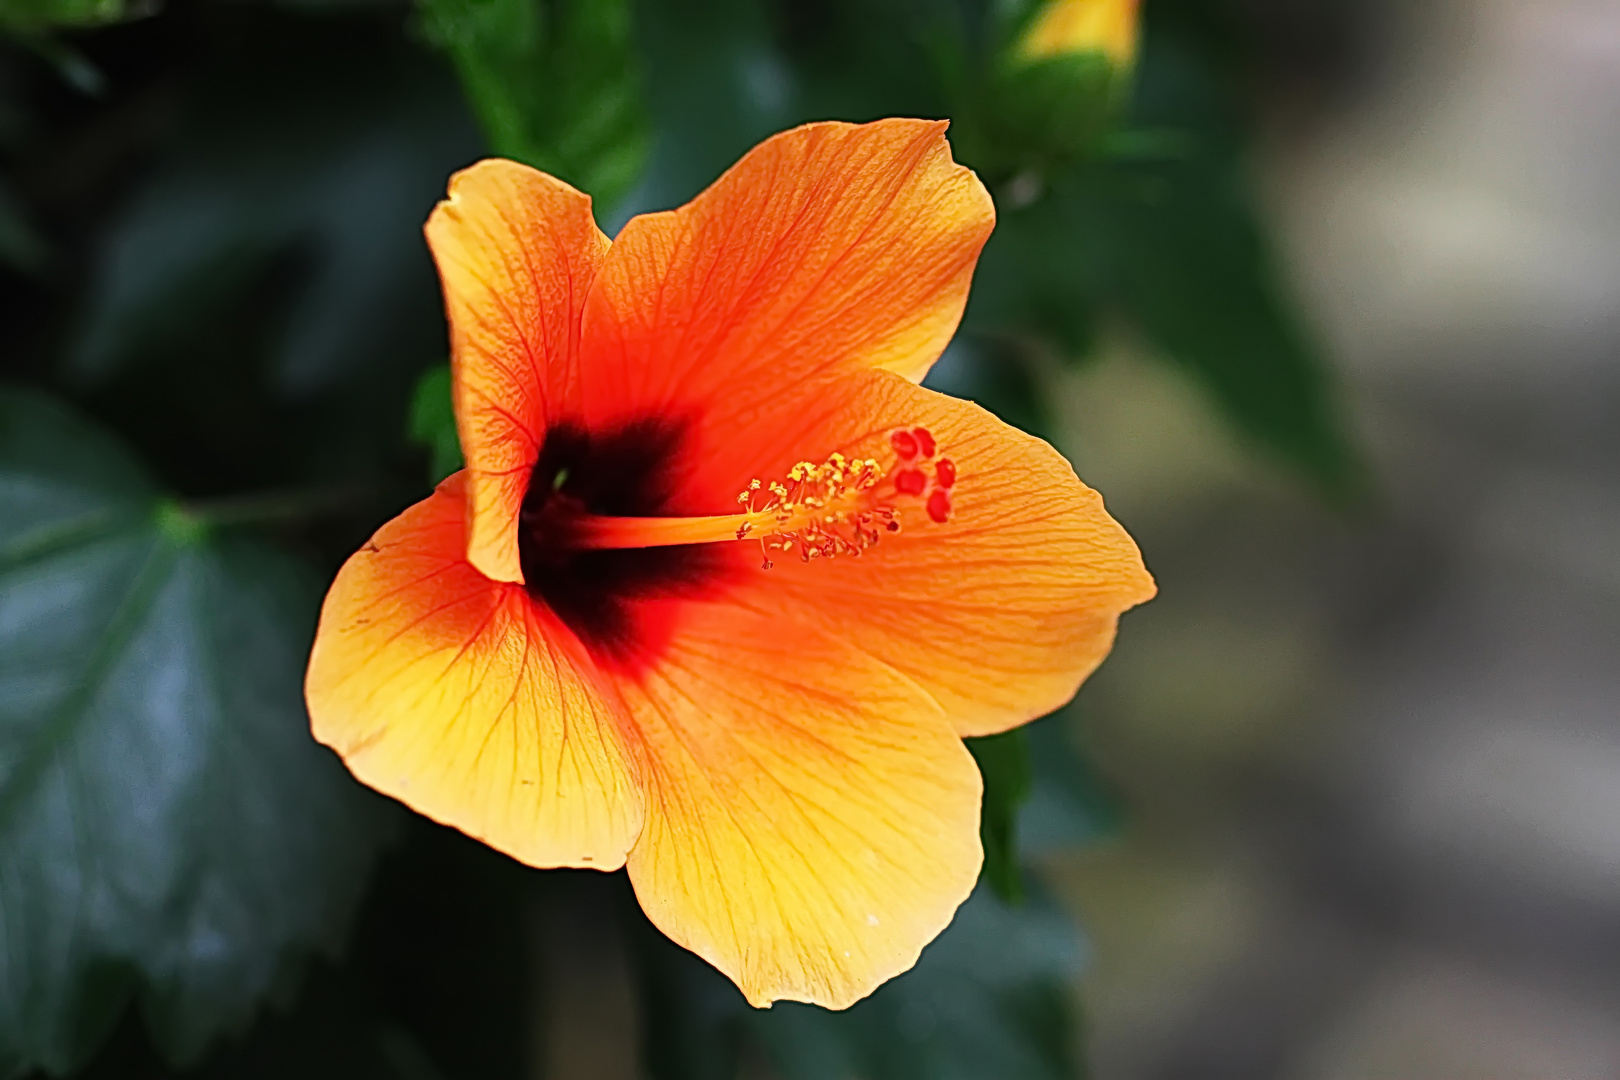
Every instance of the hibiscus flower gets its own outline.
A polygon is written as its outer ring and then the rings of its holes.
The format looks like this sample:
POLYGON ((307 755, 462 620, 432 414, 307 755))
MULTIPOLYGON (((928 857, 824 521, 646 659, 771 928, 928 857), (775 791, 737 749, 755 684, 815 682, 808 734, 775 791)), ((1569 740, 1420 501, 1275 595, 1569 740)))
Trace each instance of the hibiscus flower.
POLYGON ((535 867, 622 867, 654 924, 730 976, 755 1006, 786 998, 843 1008, 911 965, 972 889, 980 867, 980 778, 961 738, 1007 730, 1064 704, 1110 649, 1118 615, 1154 592, 1135 545, 1054 449, 972 405, 917 385, 955 331, 995 211, 975 175, 952 162, 941 122, 808 125, 768 139, 684 208, 634 218, 611 243, 594 224, 589 198, 552 177, 509 161, 484 161, 457 175, 425 229, 442 277, 452 335, 453 393, 466 468, 380 530, 340 571, 325 602, 306 683, 313 730, 366 783, 535 867))

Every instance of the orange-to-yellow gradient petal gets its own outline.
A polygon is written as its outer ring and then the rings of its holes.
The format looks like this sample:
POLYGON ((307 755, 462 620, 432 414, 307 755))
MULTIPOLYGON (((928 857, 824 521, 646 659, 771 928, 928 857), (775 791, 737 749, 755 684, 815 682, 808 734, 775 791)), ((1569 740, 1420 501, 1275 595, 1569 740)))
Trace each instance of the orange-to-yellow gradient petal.
POLYGON ((922 947, 943 930, 974 885, 982 859, 978 835, 981 784, 975 763, 934 702, 912 682, 833 636, 806 635, 766 613, 729 601, 689 605, 675 638, 656 668, 624 691, 647 752, 645 831, 629 857, 629 872, 640 903, 655 926, 729 975, 756 1007, 781 999, 810 1001, 834 1008, 846 1007, 914 963, 922 947))
POLYGON ((550 418, 576 391, 581 312, 590 286, 610 244, 594 223, 590 198, 547 174, 511 161, 485 160, 453 176, 447 196, 432 213, 425 231, 441 276, 450 327, 454 402, 468 479, 468 560, 489 578, 510 582, 522 581, 516 524, 529 475, 550 418))
POLYGON ((316 738, 336 750, 359 779, 442 823, 451 825, 533 866, 618 867, 641 829, 642 806, 637 767, 625 747, 620 709, 554 615, 532 602, 522 586, 488 580, 465 557, 463 474, 457 474, 426 499, 388 523, 342 567, 325 601, 306 679, 306 697, 316 738))
POLYGON ((1112 647, 1118 616, 1156 592, 1136 544, 1056 450, 972 404, 911 384, 887 372, 867 372, 798 386, 762 408, 734 433, 731 455, 707 455, 693 482, 719 490, 742 489, 753 476, 780 478, 795 460, 823 461, 830 452, 891 461, 890 431, 922 426, 956 470, 949 521, 936 525, 914 504, 901 531, 857 556, 807 563, 780 556, 771 571, 744 575, 748 604, 774 611, 780 626, 809 626, 847 641, 926 690, 940 704, 961 736, 992 734, 1044 715, 1066 703, 1112 647))
POLYGON ((727 411, 744 411, 782 385, 841 368, 882 367, 919 380, 947 344, 961 316, 977 256, 994 224, 994 205, 975 175, 952 161, 943 122, 893 118, 863 125, 829 122, 806 125, 767 139, 689 204, 677 210, 635 217, 616 239, 586 305, 583 373, 587 417, 605 419, 630 411, 655 412, 695 396, 727 411))

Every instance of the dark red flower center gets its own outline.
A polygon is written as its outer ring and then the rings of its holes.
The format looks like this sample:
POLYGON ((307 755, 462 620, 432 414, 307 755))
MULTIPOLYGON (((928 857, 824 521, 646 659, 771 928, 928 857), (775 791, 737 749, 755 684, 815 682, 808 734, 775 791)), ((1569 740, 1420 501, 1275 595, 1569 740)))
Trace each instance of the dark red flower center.
POLYGON ((661 419, 639 420, 608 431, 589 431, 574 422, 549 427, 522 505, 519 528, 519 551, 526 587, 531 596, 551 609, 575 634, 598 661, 632 669, 645 665, 668 639, 668 605, 649 605, 646 601, 697 596, 716 585, 727 569, 725 545, 687 545, 595 550, 581 546, 575 524, 585 515, 620 517, 680 516, 691 511, 678 505, 670 470, 682 444, 686 425, 661 419))

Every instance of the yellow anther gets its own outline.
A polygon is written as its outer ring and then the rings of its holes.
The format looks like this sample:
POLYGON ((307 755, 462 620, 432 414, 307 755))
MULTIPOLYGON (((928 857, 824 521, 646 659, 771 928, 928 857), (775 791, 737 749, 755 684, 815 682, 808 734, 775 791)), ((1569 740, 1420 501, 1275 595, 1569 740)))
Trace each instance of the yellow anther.
POLYGON ((899 512, 894 506, 874 502, 870 493, 884 481, 887 473, 876 459, 849 458, 833 452, 820 465, 806 460, 795 463, 786 474, 787 483, 752 481, 739 498, 762 528, 749 533, 760 545, 764 564, 770 564, 773 553, 796 552, 802 561, 846 555, 857 556, 880 540, 883 534, 899 531, 899 512))
POLYGON ((580 514, 572 522, 575 539, 581 549, 622 549, 751 540, 759 544, 765 565, 770 566, 772 552, 795 552, 802 561, 860 555, 887 534, 901 532, 901 514, 924 513, 936 523, 950 518, 950 497, 957 469, 950 459, 936 456, 934 440, 924 429, 916 428, 889 435, 898 459, 887 466, 872 458, 847 458, 835 452, 820 463, 796 461, 782 481, 751 480, 736 498, 740 513, 686 517, 626 517, 580 514))

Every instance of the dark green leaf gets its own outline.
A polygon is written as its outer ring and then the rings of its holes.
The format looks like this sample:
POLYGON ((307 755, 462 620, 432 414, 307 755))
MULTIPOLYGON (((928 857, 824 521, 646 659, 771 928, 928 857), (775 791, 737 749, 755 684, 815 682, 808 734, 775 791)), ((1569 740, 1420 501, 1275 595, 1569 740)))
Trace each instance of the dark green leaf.
POLYGON ((134 192, 104 235, 70 352, 69 373, 82 383, 102 385, 138 360, 165 364, 196 342, 211 354, 198 360, 201 385, 262 362, 268 376, 258 394, 276 399, 304 399, 393 362, 414 369, 444 345, 437 286, 420 227, 451 170, 476 153, 476 139, 447 74, 407 45, 358 51, 353 28, 260 11, 231 13, 244 21, 239 36, 254 43, 223 54, 197 77, 173 149, 134 192), (218 313, 228 326, 209 324, 218 313))
POLYGON ((1071 740, 1069 728, 1071 709, 1064 710, 1011 732, 965 740, 979 766, 984 782, 981 834, 985 855, 982 878, 1005 903, 1020 904, 1024 895, 1023 859, 1026 852, 1048 851, 1087 844, 1117 827, 1119 813, 1105 786, 1071 740))
POLYGON ((767 1010, 752 1010, 729 981, 700 959, 667 941, 637 915, 640 932, 634 935, 644 974, 648 1068, 655 1080, 734 1080, 740 1055, 761 1054, 783 1080, 1072 1080, 1080 1075, 1077 1051, 1078 1028, 1070 988, 1080 969, 1084 947, 1072 921, 1037 889, 1021 907, 1007 907, 982 884, 910 972, 900 975, 848 1010, 837 1012, 795 1003, 778 1003, 767 1010))
POLYGON ((1040 342, 1068 361, 1088 357, 1094 349, 1100 296, 1108 287, 1110 271, 1101 203, 1091 186, 1080 188, 1065 176, 1057 178, 1065 185, 1054 191, 1049 180, 1033 174, 1027 178, 1028 190, 1004 192, 998 197, 998 224, 982 253, 965 318, 966 327, 991 340, 1028 339, 1040 342))
POLYGON ((1232 423, 1249 439, 1304 471, 1332 494, 1347 494, 1357 483, 1357 466, 1339 417, 1328 370, 1302 327, 1273 258, 1251 195, 1252 185, 1243 160, 1244 128, 1231 90, 1221 82, 1206 38, 1180 29, 1173 5, 1150 11, 1132 120, 1140 129, 1168 136, 1181 132, 1181 146, 1157 160, 1118 162, 1091 191, 1102 198, 1094 212, 1108 249, 1112 295, 1163 351, 1203 384, 1232 423))
POLYGON ((1101 313, 1114 311, 1137 324, 1165 353, 1201 383, 1238 431, 1339 494, 1354 484, 1355 464, 1340 424, 1326 367, 1309 345, 1278 282, 1257 221, 1240 184, 1237 166, 1205 156, 1190 160, 1099 164, 1060 175, 1028 205, 1005 211, 983 255, 967 317, 969 327, 991 337, 1032 335, 1053 345, 1060 356, 1078 359, 1089 355, 1092 326, 1101 313))
POLYGON ((752 1011, 733 983, 701 958, 675 944, 648 922, 631 896, 621 905, 638 969, 644 1018, 643 1064, 652 1080, 737 1080, 741 1040, 752 1011))
POLYGON ((995 735, 967 739, 966 744, 977 762, 983 779, 981 836, 984 852, 982 879, 1007 903, 1021 903, 1024 896, 1023 875, 1019 860, 1017 829, 1020 809, 1030 794, 1032 779, 1028 742, 1022 729, 1014 729, 995 735))
POLYGON ((87 28, 117 22, 149 10, 148 5, 121 0, 0 0, 0 30, 31 35, 54 27, 71 28, 87 28))
POLYGON ((1053 422, 1035 370, 1038 360, 1034 350, 1039 346, 1034 340, 963 333, 954 340, 927 376, 924 385, 948 394, 974 401, 1014 427, 1047 439, 1054 437, 1053 422))
POLYGON ((759 140, 792 125, 799 105, 800 81, 771 35, 765 12, 759 5, 741 0, 639 0, 636 9, 641 50, 645 57, 649 107, 660 132, 648 168, 647 178, 628 210, 664 209, 691 198, 759 140))
POLYGON ((36 272, 44 265, 47 252, 45 243, 32 226, 23 207, 13 195, 9 185, 0 177, 0 264, 24 272, 36 272))
POLYGON ((464 462, 455 423, 451 390, 451 374, 449 364, 444 364, 429 370, 421 376, 414 391, 409 418, 409 433, 412 440, 428 449, 431 455, 429 481, 435 484, 462 467, 464 462))
POLYGON ((1179 41, 1150 34, 1139 71, 1140 87, 1131 130, 1100 133, 1087 160, 1075 159, 1060 168, 1027 168, 998 186, 998 228, 983 251, 966 325, 989 338, 1045 340, 1060 355, 1077 361, 1091 354, 1097 321, 1115 316, 1133 324, 1208 391, 1217 406, 1244 436, 1305 472, 1332 494, 1352 490, 1358 472, 1339 418, 1326 366, 1311 346, 1278 275, 1250 196, 1241 157, 1241 129, 1205 62, 1179 41))
POLYGON ((647 66, 648 100, 659 135, 645 181, 637 189, 631 210, 664 209, 689 199, 762 139, 803 122, 831 119, 862 121, 887 116, 945 116, 945 96, 934 82, 927 40, 949 8, 903 0, 828 0, 811 4, 763 4, 753 0, 637 0, 638 35, 647 66))
POLYGON ((1075 706, 1070 706, 1021 729, 1027 736, 1032 771, 1029 795, 1019 814, 1017 833, 1021 852, 1031 854, 1071 848, 1096 841, 1118 829, 1122 813, 1111 787, 1102 779, 1073 738, 1072 721, 1075 706))
POLYGON ((1205 386, 1240 432, 1297 466, 1334 494, 1346 494, 1355 482, 1355 463, 1341 427, 1326 369, 1306 340, 1290 301, 1285 299, 1257 220, 1234 167, 1202 160, 1161 165, 1127 174, 1132 183, 1114 206, 1118 228, 1115 253, 1124 302, 1149 336, 1205 386))
POLYGON ((482 124, 495 152, 555 174, 611 207, 628 192, 639 177, 651 142, 633 49, 630 0, 419 0, 423 29, 453 58, 467 97, 482 124))
POLYGON ((1080 968, 1083 947, 1071 920, 1037 893, 1019 908, 1007 907, 981 886, 958 912, 952 925, 925 950, 915 969, 880 987, 872 996, 841 1013, 787 1002, 748 1016, 750 1033, 761 1043, 783 1080, 982 1080, 1066 1080, 1077 1076, 1075 1012, 1069 989, 1080 968))
POLYGON ((311 740, 300 696, 319 588, 299 565, 253 542, 214 535, 203 521, 166 501, 117 444, 46 397, 12 389, 0 395, 0 681, 0 1074, 27 1065, 65 1072, 84 1060, 134 995, 158 1044, 177 1061, 192 1060, 215 1036, 244 1027, 268 995, 286 991, 304 956, 336 949, 389 819, 385 806, 351 780, 336 760, 311 740))

